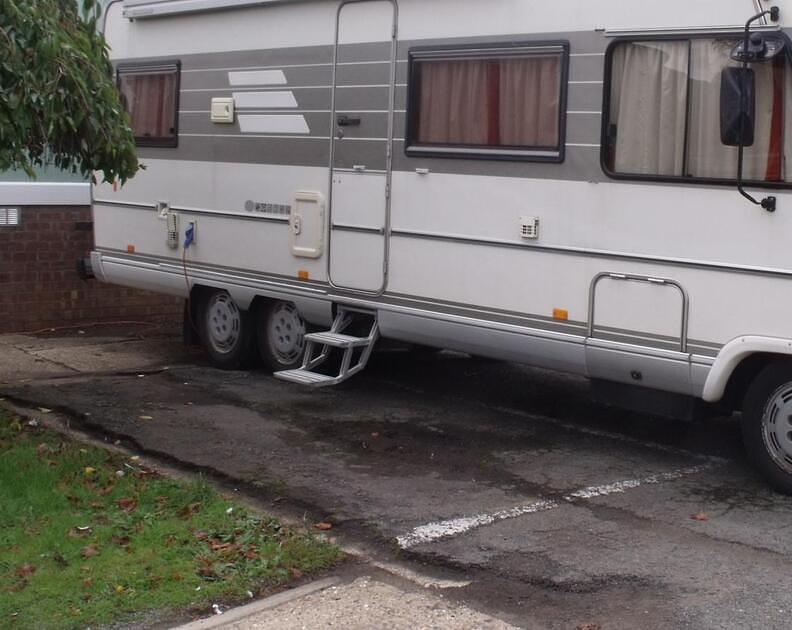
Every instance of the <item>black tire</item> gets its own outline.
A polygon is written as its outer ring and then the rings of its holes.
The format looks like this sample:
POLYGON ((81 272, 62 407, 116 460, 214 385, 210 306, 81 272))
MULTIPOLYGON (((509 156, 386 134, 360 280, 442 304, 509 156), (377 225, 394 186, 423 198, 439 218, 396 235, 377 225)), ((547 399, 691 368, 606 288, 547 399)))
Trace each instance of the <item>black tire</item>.
POLYGON ((308 330, 308 326, 292 303, 283 301, 273 300, 260 303, 256 316, 256 337, 259 356, 267 368, 274 372, 284 370, 298 369, 302 364, 306 344, 304 336, 308 330))
POLYGON ((213 290, 204 294, 198 309, 199 317, 198 327, 200 328, 202 343, 212 363, 216 367, 229 370, 244 369, 251 366, 255 357, 255 348, 254 327, 251 315, 238 307, 229 294, 223 290, 213 290))
POLYGON ((749 459, 774 489, 785 494, 792 495, 792 362, 780 361, 769 364, 757 375, 749 387, 743 402, 741 425, 744 443, 749 459))

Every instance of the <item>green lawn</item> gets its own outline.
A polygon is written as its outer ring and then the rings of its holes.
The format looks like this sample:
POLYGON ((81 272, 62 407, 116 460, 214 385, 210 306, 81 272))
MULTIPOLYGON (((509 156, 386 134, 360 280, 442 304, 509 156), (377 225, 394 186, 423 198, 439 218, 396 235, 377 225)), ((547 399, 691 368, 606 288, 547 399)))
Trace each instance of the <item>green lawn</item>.
POLYGON ((157 475, 133 459, 67 440, 57 434, 31 426, 0 408, 0 628, 73 628, 128 621, 132 625, 153 610, 155 615, 207 610, 215 603, 237 602, 306 574, 332 565, 342 556, 338 548, 306 533, 297 532, 223 499, 206 482, 182 483, 157 475))

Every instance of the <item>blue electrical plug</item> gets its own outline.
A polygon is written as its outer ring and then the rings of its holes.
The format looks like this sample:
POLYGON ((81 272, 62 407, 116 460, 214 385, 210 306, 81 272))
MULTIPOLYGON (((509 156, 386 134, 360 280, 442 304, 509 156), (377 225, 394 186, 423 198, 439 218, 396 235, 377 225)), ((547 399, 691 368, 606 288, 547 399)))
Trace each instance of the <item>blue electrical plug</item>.
POLYGON ((186 250, 194 243, 195 239, 195 222, 190 222, 185 232, 184 249, 186 250))

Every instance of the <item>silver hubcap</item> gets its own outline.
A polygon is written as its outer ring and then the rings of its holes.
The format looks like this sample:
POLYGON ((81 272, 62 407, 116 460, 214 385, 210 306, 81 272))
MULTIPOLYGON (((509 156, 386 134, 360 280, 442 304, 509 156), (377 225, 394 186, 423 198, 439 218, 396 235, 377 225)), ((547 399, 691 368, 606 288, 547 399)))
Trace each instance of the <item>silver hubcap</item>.
POLYGON ((281 302, 274 307, 269 320, 267 331, 269 344, 276 358, 281 364, 290 365, 302 358, 305 347, 305 341, 304 337, 306 332, 305 323, 294 306, 289 303, 281 302))
POLYGON ((780 387, 772 394, 763 414, 762 421, 762 433, 765 446, 776 464, 786 472, 792 474, 792 383, 787 383, 780 387))
POLYGON ((239 309, 227 293, 219 293, 212 296, 207 307, 207 327, 209 335, 209 340, 214 350, 222 354, 227 354, 235 349, 241 334, 241 315, 239 309))

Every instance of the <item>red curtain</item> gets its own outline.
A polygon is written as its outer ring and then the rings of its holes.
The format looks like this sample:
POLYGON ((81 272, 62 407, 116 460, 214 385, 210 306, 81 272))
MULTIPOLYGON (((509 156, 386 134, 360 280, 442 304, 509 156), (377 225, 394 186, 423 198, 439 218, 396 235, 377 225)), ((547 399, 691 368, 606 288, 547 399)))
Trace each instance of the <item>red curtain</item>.
POLYGON ((136 138, 171 138, 175 133, 176 100, 176 73, 158 73, 156 74, 129 74, 120 76, 121 91, 126 101, 127 107, 132 119, 132 126, 136 138))

